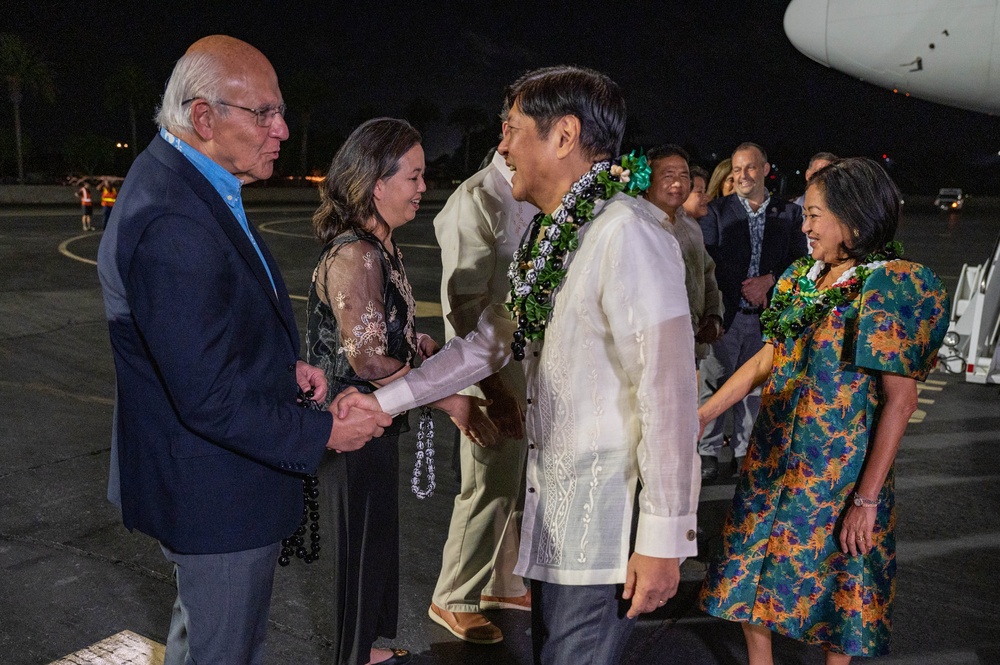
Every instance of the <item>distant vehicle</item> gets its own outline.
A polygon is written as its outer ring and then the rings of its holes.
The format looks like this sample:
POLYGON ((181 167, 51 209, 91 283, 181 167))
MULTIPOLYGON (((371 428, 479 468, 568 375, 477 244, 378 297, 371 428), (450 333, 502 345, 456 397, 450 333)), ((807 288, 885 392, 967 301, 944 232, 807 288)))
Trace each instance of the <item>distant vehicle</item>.
POLYGON ((958 188, 941 188, 933 204, 943 211, 954 210, 961 210, 965 201, 962 190, 958 188))

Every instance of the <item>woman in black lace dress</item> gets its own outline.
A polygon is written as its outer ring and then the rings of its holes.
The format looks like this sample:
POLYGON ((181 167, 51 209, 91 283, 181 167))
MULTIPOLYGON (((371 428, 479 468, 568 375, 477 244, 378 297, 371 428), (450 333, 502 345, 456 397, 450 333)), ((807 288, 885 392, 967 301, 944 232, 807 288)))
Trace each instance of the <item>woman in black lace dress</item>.
MULTIPOLYGON (((307 361, 325 371, 331 396, 350 386, 367 393, 406 374, 417 356, 426 357, 438 347, 428 336, 416 333, 414 300, 392 232, 415 217, 424 187, 424 157, 419 133, 404 121, 379 117, 357 127, 336 155, 321 189, 322 202, 313 219, 314 234, 325 245, 313 275, 308 304, 307 361)), ((379 437, 355 452, 326 454, 319 472, 325 534, 335 570, 335 662, 341 665, 376 663, 399 665, 411 659, 407 651, 371 648, 377 637, 395 638, 397 622, 399 565, 397 478, 398 474, 398 435, 408 429, 405 412, 379 437)), ((478 436, 489 437, 496 432, 471 398, 455 395, 433 405, 449 413, 460 427, 481 432, 478 436)))

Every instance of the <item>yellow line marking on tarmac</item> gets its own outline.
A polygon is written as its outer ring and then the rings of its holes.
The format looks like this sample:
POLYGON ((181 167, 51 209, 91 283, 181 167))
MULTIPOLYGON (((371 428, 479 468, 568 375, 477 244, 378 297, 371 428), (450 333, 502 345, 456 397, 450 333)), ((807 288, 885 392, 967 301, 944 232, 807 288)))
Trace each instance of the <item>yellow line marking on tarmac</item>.
POLYGON ((262 232, 291 237, 306 238, 313 239, 312 233, 298 233, 275 230, 270 227, 275 225, 293 223, 305 221, 311 221, 311 217, 299 217, 297 218, 283 219, 262 223, 257 225, 258 229, 262 232))
MULTIPOLYGON (((274 220, 257 225, 260 231, 282 236, 313 239, 312 233, 300 233, 276 230, 270 227, 275 225, 301 222, 306 221, 311 221, 311 217, 302 217, 286 219, 274 220)), ((403 247, 423 249, 439 249, 439 245, 433 245, 410 243, 398 243, 398 246, 403 247)))
MULTIPOLYGON (((414 315, 419 318, 426 317, 439 317, 443 316, 443 311, 439 302, 423 301, 416 301, 416 310, 414 315)), ((306 302, 308 297, 299 295, 290 295, 289 299, 306 302)))
POLYGON ((417 317, 440 317, 443 315, 443 311, 439 302, 417 301, 415 315, 417 317))
MULTIPOLYGON (((924 391, 935 392, 941 392, 948 382, 934 379, 929 379, 925 382, 917 384, 918 396, 918 403, 926 405, 934 404, 935 400, 925 397, 920 396, 924 391)), ((916 409, 908 421, 910 423, 920 423, 924 421, 928 413, 921 409, 916 409)))
POLYGON ((53 662, 49 665, 163 665, 166 646, 127 630, 118 633, 74 653, 53 662))
POLYGON ((20 392, 27 390, 47 394, 62 399, 73 399, 82 402, 100 404, 110 406, 114 406, 114 400, 110 398, 86 394, 73 393, 41 383, 35 382, 19 382, 0 380, 0 388, 8 388, 15 389, 20 392))
MULTIPOLYGON (((93 234, 87 233, 74 236, 60 243, 58 250, 60 253, 69 258, 75 260, 88 264, 96 266, 97 262, 93 260, 82 257, 68 250, 68 246, 72 243, 83 238, 91 237, 93 234)), ((101 231, 97 233, 100 235, 101 231)))

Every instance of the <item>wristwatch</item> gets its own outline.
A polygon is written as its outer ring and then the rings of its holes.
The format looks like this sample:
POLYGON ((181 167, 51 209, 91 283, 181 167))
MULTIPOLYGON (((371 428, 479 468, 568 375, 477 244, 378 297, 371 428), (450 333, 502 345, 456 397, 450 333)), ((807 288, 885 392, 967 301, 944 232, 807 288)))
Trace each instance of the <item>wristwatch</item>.
POLYGON ((856 507, 876 507, 879 505, 877 500, 868 499, 855 492, 854 495, 853 502, 856 507))

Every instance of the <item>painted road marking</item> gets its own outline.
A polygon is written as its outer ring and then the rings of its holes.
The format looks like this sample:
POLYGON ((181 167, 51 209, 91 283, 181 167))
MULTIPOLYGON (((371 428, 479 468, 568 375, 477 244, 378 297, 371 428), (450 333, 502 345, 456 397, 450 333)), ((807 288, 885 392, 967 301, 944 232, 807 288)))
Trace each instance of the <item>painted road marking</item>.
POLYGON ((135 633, 126 630, 111 636, 101 641, 58 660, 54 661, 49 665, 163 665, 165 646, 135 633))
MULTIPOLYGON (((931 405, 935 403, 935 400, 925 397, 920 397, 921 393, 925 391, 934 392, 941 392, 948 382, 934 379, 927 379, 926 382, 917 382, 918 398, 918 404, 931 405)), ((924 421, 928 412, 918 408, 914 412, 907 423, 920 423, 924 421)))
MULTIPOLYGON (((425 301, 415 301, 416 309, 414 316, 419 318, 424 317, 439 317, 443 316, 443 311, 439 302, 425 301)), ((303 302, 307 301, 307 297, 299 295, 289 295, 290 299, 303 302)))
MULTIPOLYGON (((262 232, 291 237, 313 239, 314 237, 311 233, 293 232, 277 230, 271 227, 276 225, 294 223, 299 223, 305 221, 311 221, 311 217, 301 217, 297 218, 281 219, 263 223, 257 225, 258 229, 262 232)), ((397 243, 399 247, 426 249, 440 249, 438 245, 434 245, 411 243, 397 243)))
POLYGON ((38 392, 52 396, 60 400, 72 399, 87 403, 93 403, 110 406, 114 406, 114 400, 110 398, 98 396, 87 393, 74 393, 62 390, 41 382, 15 382, 4 380, 0 380, 0 387, 18 392, 24 392, 25 390, 38 392))
MULTIPOLYGON (((93 260, 82 257, 68 250, 68 247, 71 243, 84 238, 92 237, 93 234, 80 234, 63 241, 58 248, 59 253, 72 259, 88 264, 96 266, 97 262, 93 260)), ((99 236, 104 232, 98 232, 99 236)))
MULTIPOLYGON (((439 302, 423 301, 416 301, 415 317, 439 317, 443 316, 443 311, 439 302)), ((70 251, 68 247, 71 243, 84 238, 91 237, 91 234, 81 234, 68 239, 59 245, 59 252, 65 256, 74 260, 96 266, 97 262, 78 255, 70 251)), ((400 247, 415 247, 433 249, 437 249, 438 246, 409 244, 409 245, 400 243, 400 247)), ((290 299, 305 302, 308 298, 306 296, 290 294, 290 299)), ((294 235, 296 234, 282 233, 284 235, 294 235)))

